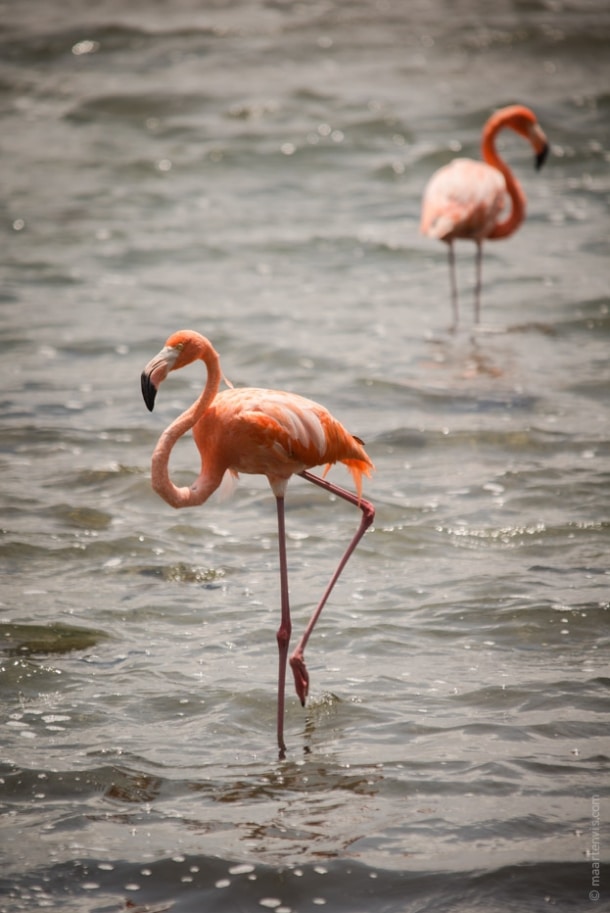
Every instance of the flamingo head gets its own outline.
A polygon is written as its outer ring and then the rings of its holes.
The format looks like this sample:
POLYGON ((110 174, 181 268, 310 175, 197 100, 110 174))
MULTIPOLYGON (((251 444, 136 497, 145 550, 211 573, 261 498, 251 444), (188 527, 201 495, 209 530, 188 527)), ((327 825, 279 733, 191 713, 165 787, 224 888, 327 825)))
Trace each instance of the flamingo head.
POLYGON ((547 157, 549 150, 549 145, 546 137, 533 111, 524 105, 516 104, 501 108, 494 112, 485 125, 483 136, 483 145, 485 149, 485 139, 490 139, 500 130, 506 127, 511 129, 528 141, 534 150, 535 156, 535 166, 537 170, 541 168, 547 157))
POLYGON ((536 171, 540 169, 548 156, 549 146, 547 139, 534 113, 527 107, 520 105, 516 105, 506 109, 508 116, 505 123, 530 143, 535 153, 535 163, 536 171))
POLYGON ((173 334, 167 340, 161 351, 148 362, 141 375, 141 385, 143 397, 149 411, 153 411, 156 394, 161 383, 166 378, 170 371, 179 369, 204 356, 205 353, 213 350, 208 340, 204 337, 192 330, 182 330, 173 334))

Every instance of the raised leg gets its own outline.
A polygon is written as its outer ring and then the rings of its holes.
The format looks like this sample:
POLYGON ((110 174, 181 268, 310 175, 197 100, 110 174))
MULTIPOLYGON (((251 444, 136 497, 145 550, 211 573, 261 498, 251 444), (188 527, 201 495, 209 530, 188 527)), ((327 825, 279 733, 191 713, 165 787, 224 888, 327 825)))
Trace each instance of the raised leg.
POLYGON ((296 693, 304 706, 309 686, 309 676, 304 659, 304 652, 306 645, 331 592, 348 560, 367 529, 374 522, 375 510, 372 504, 366 500, 307 471, 303 471, 299 474, 304 478, 360 508, 362 515, 360 523, 329 582, 323 595, 308 623, 290 658, 290 663, 294 676, 296 693))
POLYGON ((478 325, 480 318, 480 305, 482 282, 482 242, 476 241, 475 275, 475 286, 474 309, 474 319, 475 325, 478 325))
POLYGON ((281 622, 276 635, 277 639, 279 655, 277 716, 277 736, 280 758, 284 758, 286 750, 284 739, 285 689, 288 650, 291 632, 286 547, 284 497, 276 497, 278 524, 278 531, 281 601, 281 622))
POLYGON ((455 253, 453 241, 448 242, 448 258, 450 278, 450 289, 453 318, 453 324, 451 328, 453 332, 457 331, 459 319, 458 296, 455 259, 455 253))

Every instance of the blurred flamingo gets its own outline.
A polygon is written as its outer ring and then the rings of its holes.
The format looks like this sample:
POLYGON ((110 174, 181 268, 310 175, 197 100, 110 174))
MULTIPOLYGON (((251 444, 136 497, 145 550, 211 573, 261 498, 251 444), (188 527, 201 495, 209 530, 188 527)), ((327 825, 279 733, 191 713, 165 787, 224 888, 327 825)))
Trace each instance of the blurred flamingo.
POLYGON ((495 143, 497 134, 504 128, 510 128, 529 141, 535 152, 537 170, 543 165, 548 153, 547 140, 533 112, 522 105, 512 105, 498 110, 486 122, 482 135, 482 154, 484 162, 463 158, 457 158, 433 174, 424 191, 420 227, 422 234, 448 243, 453 326, 455 330, 458 324, 458 301, 453 240, 460 238, 471 239, 476 242, 476 278, 474 304, 475 323, 479 322, 480 313, 482 241, 507 237, 518 229, 525 217, 526 197, 518 181, 496 150, 495 143), (508 193, 512 205, 509 215, 500 222, 500 216, 505 206, 508 193))
POLYGON ((374 517, 374 507, 361 496, 363 475, 370 476, 373 465, 359 439, 353 436, 321 405, 292 393, 264 389, 244 388, 219 391, 222 375, 219 356, 208 339, 191 330, 183 330, 170 336, 161 351, 146 365, 141 378, 143 396, 148 409, 152 411, 158 387, 170 371, 179 369, 197 360, 203 361, 207 370, 206 384, 199 398, 163 432, 153 452, 151 478, 153 488, 171 506, 178 508, 202 505, 220 485, 226 472, 236 478, 239 472, 265 475, 276 498, 279 546, 281 621, 277 634, 279 661, 277 716, 277 739, 281 757, 285 756, 284 726, 285 682, 291 625, 288 583, 284 508, 285 494, 289 477, 296 474, 359 507, 362 513, 361 521, 290 658, 297 694, 304 707, 309 687, 309 676, 304 659, 304 649, 323 608, 346 563, 374 517), (175 444, 190 428, 201 456, 201 472, 191 487, 177 487, 169 478, 169 458, 175 444), (325 465, 326 470, 337 461, 343 463, 352 475, 357 493, 353 494, 307 471, 314 466, 325 465))

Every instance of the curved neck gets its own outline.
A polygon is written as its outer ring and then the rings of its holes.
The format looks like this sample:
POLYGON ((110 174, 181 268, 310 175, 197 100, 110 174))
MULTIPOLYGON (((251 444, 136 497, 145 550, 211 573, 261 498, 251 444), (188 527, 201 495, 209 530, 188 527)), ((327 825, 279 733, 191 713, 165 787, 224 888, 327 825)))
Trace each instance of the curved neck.
POLYGON ((205 363, 207 371, 207 380, 203 391, 197 400, 165 429, 158 441, 152 456, 151 476, 152 488, 168 503, 175 508, 198 505, 204 502, 214 489, 215 485, 208 492, 202 484, 202 475, 192 488, 178 488, 171 480, 169 474, 169 461, 172 449, 178 440, 193 427, 210 406, 217 394, 222 377, 219 356, 208 341, 203 339, 198 346, 198 350, 193 360, 200 359, 205 363))
POLYGON ((520 184, 509 167, 500 156, 497 151, 495 143, 497 134, 505 124, 500 120, 492 117, 487 123, 484 130, 482 140, 482 156, 485 162, 502 173, 505 179, 507 192, 511 200, 511 210, 508 216, 502 221, 497 222, 488 237, 494 239, 505 237, 513 233, 521 224, 525 218, 526 208, 526 198, 520 184))

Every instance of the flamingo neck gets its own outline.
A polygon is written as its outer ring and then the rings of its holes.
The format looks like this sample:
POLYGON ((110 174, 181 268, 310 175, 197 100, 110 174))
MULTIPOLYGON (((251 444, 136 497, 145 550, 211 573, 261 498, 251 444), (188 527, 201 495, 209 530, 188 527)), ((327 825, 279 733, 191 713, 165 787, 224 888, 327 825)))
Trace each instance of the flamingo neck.
POLYGON ((494 239, 506 237, 515 232, 524 220, 526 211, 526 197, 519 182, 511 170, 498 153, 496 147, 496 136, 503 127, 507 126, 502 118, 491 117, 484 129, 482 140, 482 157, 486 163, 500 171, 505 178, 506 188, 511 201, 511 210, 508 216, 502 221, 497 222, 488 237, 494 239))
POLYGON ((203 503, 216 487, 214 484, 209 492, 202 485, 202 476, 193 487, 177 487, 171 480, 169 474, 169 461, 171 452, 177 441, 195 425, 211 405, 218 392, 222 377, 219 356, 207 340, 202 339, 196 359, 200 359, 206 364, 207 378, 205 386, 199 398, 167 427, 161 435, 152 456, 151 479, 153 489, 170 505, 177 508, 197 505, 203 503))

